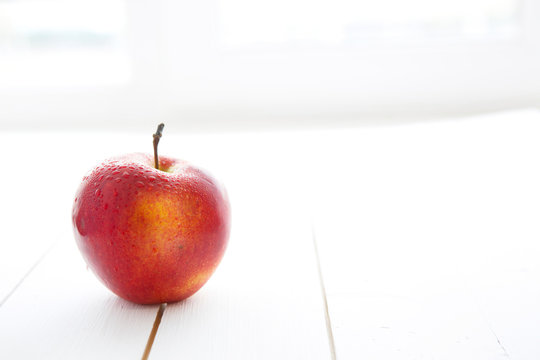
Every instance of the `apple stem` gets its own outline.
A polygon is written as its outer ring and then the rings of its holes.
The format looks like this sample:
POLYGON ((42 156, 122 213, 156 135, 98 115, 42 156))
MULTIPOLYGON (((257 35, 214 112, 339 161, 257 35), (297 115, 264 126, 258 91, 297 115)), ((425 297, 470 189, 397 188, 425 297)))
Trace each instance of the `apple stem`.
POLYGON ((162 122, 160 125, 159 123, 157 130, 155 134, 153 134, 153 142, 154 154, 155 168, 159 170, 159 162, 157 148, 158 148, 158 144, 162 135, 163 127, 164 129, 164 125, 162 122))

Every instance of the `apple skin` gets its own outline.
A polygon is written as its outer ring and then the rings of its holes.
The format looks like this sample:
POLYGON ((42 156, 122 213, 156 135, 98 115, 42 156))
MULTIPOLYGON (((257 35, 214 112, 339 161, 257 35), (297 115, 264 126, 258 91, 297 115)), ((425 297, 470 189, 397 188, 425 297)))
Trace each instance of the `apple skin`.
POLYGON ((77 192, 73 208, 72 217, 76 242, 88 266, 109 289, 119 296, 134 303, 151 304, 180 301, 192 295, 206 283, 222 259, 227 246, 230 229, 230 207, 226 191, 210 174, 183 161, 163 156, 159 156, 160 170, 155 169, 153 156, 137 153, 109 159, 93 169, 83 180, 77 192))

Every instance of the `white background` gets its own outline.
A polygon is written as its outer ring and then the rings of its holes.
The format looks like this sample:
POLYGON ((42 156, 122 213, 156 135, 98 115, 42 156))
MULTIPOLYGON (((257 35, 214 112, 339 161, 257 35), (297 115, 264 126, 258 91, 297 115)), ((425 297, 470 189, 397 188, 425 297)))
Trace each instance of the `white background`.
POLYGON ((116 128, 146 130, 150 124, 165 120, 173 130, 214 130, 393 121, 451 116, 526 106, 537 106, 540 93, 540 30, 540 0, 514 0, 453 2, 416 0, 406 3, 389 0, 372 4, 368 2, 329 1, 307 2, 301 0, 269 3, 260 1, 206 0, 196 2, 156 1, 150 3, 138 0, 122 2, 54 1, 18 1, 3 3, 4 15, 0 15, 0 28, 29 31, 41 25, 60 31, 72 29, 92 29, 114 35, 112 44, 100 48, 69 47, 35 48, 9 44, 0 53, 0 129, 116 128), (19 3, 17 14, 7 12, 7 5, 19 3))

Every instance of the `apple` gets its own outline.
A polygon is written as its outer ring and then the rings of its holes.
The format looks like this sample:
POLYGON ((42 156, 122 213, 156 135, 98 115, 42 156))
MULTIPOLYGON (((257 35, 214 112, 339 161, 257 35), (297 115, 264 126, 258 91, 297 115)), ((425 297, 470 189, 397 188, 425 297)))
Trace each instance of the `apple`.
POLYGON ((73 207, 72 218, 76 242, 88 266, 111 291, 129 301, 141 304, 169 303, 182 300, 192 295, 206 283, 222 259, 227 246, 230 228, 230 207, 226 191, 222 185, 206 171, 184 161, 157 155, 157 146, 163 127, 161 123, 154 137, 154 156, 138 153, 110 158, 94 168, 83 180, 78 189, 73 207))

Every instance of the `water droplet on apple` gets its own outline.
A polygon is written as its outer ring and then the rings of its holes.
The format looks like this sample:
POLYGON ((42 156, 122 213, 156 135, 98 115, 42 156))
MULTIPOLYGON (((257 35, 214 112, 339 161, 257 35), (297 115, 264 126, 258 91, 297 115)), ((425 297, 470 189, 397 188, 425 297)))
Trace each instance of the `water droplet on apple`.
POLYGON ((117 183, 121 182, 122 179, 120 178, 116 178, 113 180, 117 183))
POLYGON ((134 184, 138 187, 144 187, 144 183, 140 181, 138 181, 134 184))
POLYGON ((85 236, 86 234, 85 222, 83 217, 81 216, 79 216, 76 221, 77 229, 80 235, 85 236))
POLYGON ((149 175, 148 180, 152 182, 156 180, 156 177, 154 176, 150 176, 149 175))
POLYGON ((120 170, 114 170, 112 173, 112 175, 118 175, 120 172, 120 170))
POLYGON ((112 178, 111 174, 110 176, 109 174, 106 178, 106 180, 111 180, 112 178))
POLYGON ((95 192, 95 196, 98 197, 100 197, 101 193, 101 190, 99 189, 98 188, 95 192))
POLYGON ((102 175, 97 179, 100 181, 102 181, 104 177, 104 175, 102 175))
POLYGON ((129 178, 130 176, 130 175, 128 171, 124 171, 122 175, 124 178, 129 178))

